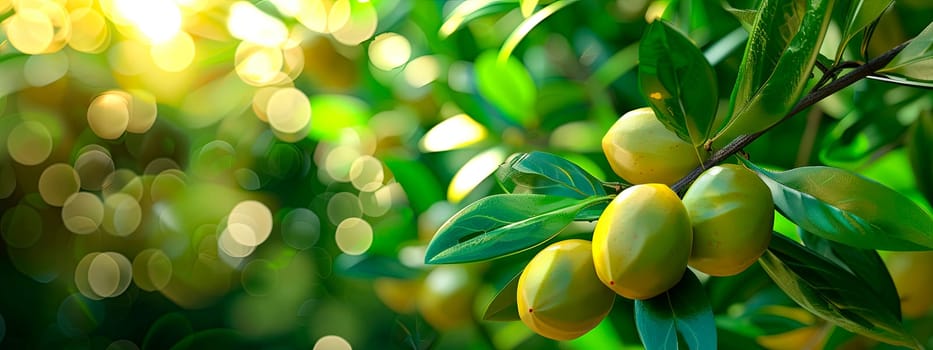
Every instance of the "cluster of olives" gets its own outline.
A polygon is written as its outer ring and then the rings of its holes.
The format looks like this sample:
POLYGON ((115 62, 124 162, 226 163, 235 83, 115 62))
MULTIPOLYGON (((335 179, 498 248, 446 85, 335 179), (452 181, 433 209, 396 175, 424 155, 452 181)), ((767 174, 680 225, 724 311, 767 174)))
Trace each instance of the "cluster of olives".
POLYGON ((753 172, 739 165, 729 164, 712 167, 700 175, 681 199, 668 185, 678 180, 700 164, 701 160, 693 145, 683 141, 661 124, 650 109, 643 108, 626 113, 611 128, 602 140, 603 149, 614 171, 625 180, 634 184, 615 197, 599 218, 591 241, 573 239, 556 242, 542 250, 527 264, 519 279, 517 301, 521 320, 530 328, 543 336, 559 340, 568 340, 581 336, 596 326, 610 311, 616 294, 631 299, 649 299, 667 291, 680 281, 688 265, 706 274, 717 276, 735 275, 743 271, 756 261, 769 245, 774 217, 774 208, 769 189, 753 172))

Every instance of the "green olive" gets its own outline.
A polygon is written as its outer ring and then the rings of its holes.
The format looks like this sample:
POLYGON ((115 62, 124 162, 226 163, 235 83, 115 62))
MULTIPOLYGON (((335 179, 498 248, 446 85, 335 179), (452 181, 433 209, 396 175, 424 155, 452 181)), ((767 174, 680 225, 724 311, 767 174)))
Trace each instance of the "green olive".
POLYGON ((671 185, 699 165, 706 152, 698 152, 694 146, 682 140, 659 121, 652 110, 646 107, 633 110, 620 117, 603 137, 602 148, 613 171, 625 180, 633 184, 660 183, 671 185))
POLYGON ((713 276, 731 276, 743 271, 756 261, 767 248, 770 241, 774 222, 774 205, 769 188, 757 175, 743 166, 732 164, 725 164, 710 168, 700 175, 688 190, 683 198, 683 202, 688 211, 693 228, 693 246, 688 265, 700 271, 713 276))
POLYGON ((691 250, 692 240, 691 226, 687 212, 679 197, 664 184, 643 184, 626 188, 608 205, 598 221, 593 234, 592 252, 598 277, 607 286, 626 298, 635 299, 648 299, 667 291, 679 281, 684 273, 691 250))
POLYGON ((542 336, 557 340, 568 340, 576 338, 586 333, 598 325, 605 317, 611 309, 614 301, 615 294, 600 282, 596 275, 589 241, 578 239, 569 239, 552 244, 538 253, 526 266, 519 279, 517 297, 520 319, 531 329, 542 336))
POLYGON ((477 286, 475 277, 465 265, 443 265, 434 269, 426 276, 417 300, 418 309, 425 321, 438 330, 447 330, 457 328, 468 324, 473 318, 473 307, 477 286))
POLYGON ((928 277, 933 276, 933 251, 893 251, 886 253, 882 256, 890 273, 901 300, 902 315, 906 318, 917 318, 928 314, 933 303, 933 281, 928 277))

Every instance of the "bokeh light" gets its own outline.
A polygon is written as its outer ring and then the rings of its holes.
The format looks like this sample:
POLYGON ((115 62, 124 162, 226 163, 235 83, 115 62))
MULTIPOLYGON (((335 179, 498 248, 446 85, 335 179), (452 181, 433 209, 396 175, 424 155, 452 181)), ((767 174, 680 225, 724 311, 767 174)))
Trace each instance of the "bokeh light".
POLYGON ((61 215, 65 227, 70 231, 77 234, 89 234, 97 231, 104 218, 104 205, 100 198, 91 193, 85 192, 77 192, 68 197, 65 201, 62 208, 61 215))
POLYGON ((341 337, 336 335, 330 335, 319 338, 315 343, 312 350, 352 350, 351 344, 341 337))
POLYGON ((465 114, 457 114, 439 123, 426 133, 422 138, 420 142, 421 149, 427 152, 434 152, 445 151, 465 147, 476 143, 486 138, 487 132, 483 126, 465 114))
POLYGON ((11 130, 6 141, 7 150, 11 158, 17 162, 24 165, 37 165, 43 162, 48 158, 52 151, 53 145, 53 139, 48 129, 42 123, 35 121, 27 120, 20 123, 11 130))
POLYGON ((10 247, 21 248, 28 248, 36 244, 42 234, 43 224, 39 212, 30 206, 24 204, 20 204, 12 208, 5 210, 0 220, 0 234, 2 234, 3 239, 10 247))
POLYGON ((355 217, 351 217, 340 222, 336 229, 335 240, 341 251, 349 255, 359 255, 364 253, 369 249, 373 242, 373 230, 371 226, 367 221, 355 217))
POLYGON ((44 201, 51 206, 61 207, 67 198, 80 190, 80 179, 76 170, 68 164, 62 163, 56 163, 46 168, 40 176, 38 181, 39 193, 44 201))
POLYGON ((321 227, 320 218, 312 211, 306 208, 295 208, 287 213, 282 219, 281 228, 282 237, 286 244, 296 249, 303 250, 309 249, 317 243, 320 237, 321 227))
POLYGON ((281 47, 285 42, 288 36, 288 31, 284 24, 278 19, 268 15, 251 4, 245 1, 238 1, 229 6, 229 16, 227 22, 227 28, 234 37, 244 41, 268 47, 281 47))
POLYGON ((371 62, 376 68, 384 70, 392 70, 408 62, 411 55, 411 45, 406 37, 393 33, 384 33, 375 37, 368 49, 371 62))
POLYGON ((173 274, 173 264, 169 257, 161 250, 154 248, 149 248, 137 254, 132 263, 132 272, 133 280, 138 287, 146 291, 154 291, 161 290, 167 286, 171 279, 173 274))
POLYGON ((99 145, 92 144, 82 148, 79 152, 74 164, 74 170, 78 173, 80 180, 81 188, 90 191, 99 191, 103 186, 105 180, 109 175, 115 171, 115 165, 110 153, 107 149, 99 145))
POLYGON ((93 100, 88 108, 87 115, 88 124, 95 134, 101 138, 111 140, 119 138, 125 132, 130 120, 130 102, 124 94, 110 92, 99 95, 93 100))

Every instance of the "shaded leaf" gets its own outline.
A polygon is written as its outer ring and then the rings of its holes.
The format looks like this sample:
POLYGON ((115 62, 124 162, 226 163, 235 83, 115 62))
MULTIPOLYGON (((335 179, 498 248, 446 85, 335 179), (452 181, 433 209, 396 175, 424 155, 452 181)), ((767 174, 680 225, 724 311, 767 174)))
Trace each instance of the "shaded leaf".
POLYGON ((884 68, 877 72, 898 76, 910 80, 914 80, 922 82, 933 82, 933 23, 931 23, 918 35, 884 68))
POLYGON ((805 246, 811 249, 845 269, 860 279, 874 291, 882 305, 898 319, 901 319, 901 308, 899 296, 892 278, 884 262, 876 250, 855 248, 820 237, 800 229, 800 236, 805 246))
POLYGON ((515 8, 518 4, 518 0, 478 0, 476 1, 464 1, 450 12, 440 29, 439 34, 441 38, 446 38, 458 30, 465 24, 477 18, 496 13, 507 11, 515 8))
POLYGON ((420 271, 402 264, 398 260, 383 256, 373 255, 353 255, 341 254, 334 260, 334 266, 337 272, 343 276, 349 277, 370 279, 382 277, 386 277, 400 279, 408 279, 413 278, 419 275, 420 271))
POLYGON ((601 182, 576 164, 559 156, 544 152, 535 151, 528 153, 520 153, 512 155, 500 166, 496 172, 497 179, 505 191, 511 193, 529 193, 553 195, 581 199, 593 196, 602 196, 606 194, 601 182))
POLYGON ((835 61, 838 62, 842 57, 845 48, 852 39, 856 35, 877 20, 894 1, 890 0, 886 1, 882 0, 850 0, 840 2, 839 6, 847 6, 843 27, 842 35, 836 53, 835 61))
POLYGON ((588 207, 609 201, 611 196, 594 197, 583 200, 556 196, 533 194, 501 194, 486 197, 472 203, 453 216, 442 226, 427 247, 425 262, 432 264, 459 263, 489 259, 509 255, 535 246, 556 235, 573 220, 579 212, 588 207))
POLYGON ((929 109, 921 113, 909 130, 907 142, 907 152, 916 183, 918 188, 925 197, 929 203, 933 204, 933 153, 929 152, 933 149, 933 113, 929 109))
POLYGON ((517 303, 517 294, 518 282, 521 275, 521 270, 501 289, 487 307, 483 316, 483 320, 492 321, 513 321, 520 320, 517 303))
POLYGON ((711 132, 718 102, 717 88, 714 71, 700 50, 683 34, 662 20, 656 20, 650 24, 642 38, 639 49, 639 86, 642 94, 661 122, 670 130, 676 133, 679 138, 696 146, 704 143, 711 132))
POLYGON ((906 332, 898 319, 879 299, 870 286, 833 262, 779 234, 774 233, 769 248, 759 260, 767 273, 784 292, 805 309, 845 329, 882 341, 896 345, 915 347, 919 346, 916 340, 906 332))
POLYGON ((548 17, 569 5, 580 0, 557 0, 528 17, 516 27, 505 41, 499 52, 498 59, 501 61, 506 61, 523 38, 536 26, 548 17))
POLYGON ((896 250, 933 250, 933 219, 909 198, 887 187, 846 170, 822 166, 802 167, 782 172, 771 172, 758 167, 750 162, 743 160, 745 164, 757 172, 771 190, 775 205, 782 214, 803 229, 824 238, 863 249, 896 250))
POLYGON ((534 119, 534 106, 537 94, 536 86, 530 74, 523 64, 513 57, 509 57, 504 60, 497 60, 495 51, 487 51, 479 56, 475 62, 474 69, 475 79, 479 94, 511 120, 521 125, 526 125, 534 119))
POLYGON ((665 293, 647 300, 635 300, 635 317, 639 334, 646 349, 677 349, 677 332, 681 335, 691 349, 715 349, 717 342, 717 334, 715 320, 703 287, 692 271, 687 268, 680 282, 665 293))
POLYGON ((763 0, 758 9, 754 26, 749 38, 730 101, 729 119, 726 125, 715 137, 717 141, 715 146, 720 147, 740 135, 752 133, 766 129, 780 120, 796 103, 802 94, 818 55, 821 44, 829 24, 834 0, 815 0, 811 1, 797 0, 763 0))

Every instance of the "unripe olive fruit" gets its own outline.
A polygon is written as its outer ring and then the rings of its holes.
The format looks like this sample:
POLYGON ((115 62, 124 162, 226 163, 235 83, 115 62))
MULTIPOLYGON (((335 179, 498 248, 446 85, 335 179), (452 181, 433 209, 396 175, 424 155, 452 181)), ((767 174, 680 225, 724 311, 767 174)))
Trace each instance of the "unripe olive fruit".
POLYGON ((686 268, 692 245, 691 227, 687 212, 679 197, 665 184, 643 184, 626 188, 608 205, 598 220, 593 234, 592 253, 598 277, 607 286, 626 298, 635 299, 648 299, 667 291, 680 280, 686 268))
POLYGON ((933 274, 933 251, 892 251, 882 255, 900 297, 902 314, 906 318, 917 318, 927 314, 933 304, 933 282, 930 278, 933 274))
POLYGON ((376 296, 390 309, 398 313, 405 314, 411 313, 415 310, 418 293, 422 286, 422 279, 412 279, 408 280, 389 278, 378 278, 373 281, 376 296))
POLYGON ((774 205, 769 188, 756 174, 742 166, 734 164, 725 164, 710 168, 699 176, 684 195, 683 202, 688 212, 693 229, 693 246, 688 264, 699 271, 715 276, 731 276, 743 271, 756 261, 767 248, 770 241, 774 222, 774 205))
POLYGON ((426 276, 418 297, 418 309, 424 319, 433 327, 439 330, 447 330, 463 326, 473 319, 473 307, 477 286, 476 278, 465 265, 444 265, 437 267, 426 276))
POLYGON ((517 291, 517 303, 521 320, 531 329, 542 336, 557 340, 568 340, 576 338, 588 332, 599 324, 612 308, 615 294, 601 283, 596 275, 589 241, 577 239, 569 239, 552 244, 538 253, 526 266, 519 279, 517 291))
POLYGON ((697 152, 694 146, 682 140, 659 121, 652 110, 646 107, 633 110, 620 117, 603 137, 602 148, 613 171, 625 180, 633 184, 656 183, 672 184, 698 166, 702 160, 698 157, 705 157, 705 152, 697 152))

